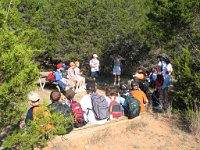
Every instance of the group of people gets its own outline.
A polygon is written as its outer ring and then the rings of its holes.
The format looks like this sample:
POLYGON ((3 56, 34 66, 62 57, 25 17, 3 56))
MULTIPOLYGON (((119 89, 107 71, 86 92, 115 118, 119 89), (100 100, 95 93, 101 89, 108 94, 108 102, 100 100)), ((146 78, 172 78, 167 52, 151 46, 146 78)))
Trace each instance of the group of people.
MULTIPOLYGON (((145 111, 148 101, 146 96, 144 92, 139 89, 139 84, 134 81, 131 85, 132 89, 126 84, 121 84, 120 87, 116 86, 107 86, 105 89, 105 95, 98 94, 96 85, 93 81, 86 84, 86 95, 81 98, 80 102, 78 102, 74 99, 75 91, 71 88, 61 93, 60 91, 52 91, 50 95, 50 99, 52 103, 47 106, 45 110, 41 116, 51 116, 52 114, 60 112, 66 119, 71 116, 74 116, 74 121, 67 129, 69 133, 74 127, 80 127, 86 124, 103 124, 112 119, 118 118, 124 115, 131 119, 139 115, 140 113, 145 111), (135 112, 129 108, 135 100, 138 104, 135 112), (127 97, 132 98, 132 102, 127 102, 127 97), (132 112, 132 117, 129 115, 131 110, 132 112)), ((28 96, 31 106, 28 111, 25 120, 25 124, 20 124, 21 129, 28 121, 36 121, 38 118, 36 113, 45 107, 45 106, 40 105, 40 98, 38 94, 34 92, 29 92, 28 96)), ((50 129, 57 126, 49 122, 47 128, 50 129)))
POLYGON ((64 63, 60 63, 56 66, 57 68, 55 72, 54 71, 55 80, 58 84, 60 88, 60 89, 65 91, 69 89, 70 88, 72 88, 76 91, 74 92, 79 92, 85 89, 85 78, 86 77, 82 76, 82 72, 81 72, 79 67, 80 65, 79 61, 74 61, 76 62, 71 62, 70 61, 69 66, 66 70, 66 65, 64 63))
MULTIPOLYGON (((69 63, 69 67, 66 71, 66 67, 68 67, 63 63, 61 63, 57 64, 57 69, 54 73, 56 81, 58 84, 61 90, 66 90, 72 87, 76 87, 75 88, 76 93, 80 91, 82 91, 83 87, 85 88, 85 78, 80 70, 79 65, 80 67, 80 62, 76 61, 75 62, 71 62, 69 63)), ((115 54, 110 56, 113 61, 113 69, 112 69, 114 77, 114 85, 118 85, 119 87, 120 83, 121 79, 120 80, 121 72, 121 61, 125 59, 120 56, 120 55, 115 54)), ((93 58, 89 61, 90 71, 90 77, 93 82, 96 83, 97 78, 99 77, 100 63, 99 59, 97 54, 93 54, 92 57, 93 58)))
POLYGON ((168 108, 169 104, 169 102, 168 89, 171 83, 172 79, 172 75, 173 69, 168 56, 167 55, 163 53, 164 54, 159 54, 157 57, 158 62, 152 69, 148 74, 145 69, 139 68, 133 76, 133 78, 132 80, 136 81, 136 79, 139 83, 139 85, 140 89, 147 93, 148 89, 148 87, 150 87, 155 90, 154 91, 152 95, 152 99, 153 103, 154 104, 153 109, 158 110, 164 110, 168 108))
MULTIPOLYGON (((53 103, 48 106, 48 108, 53 108, 58 111, 52 111, 52 109, 44 111, 44 115, 49 116, 53 113, 60 111, 66 117, 73 116, 74 121, 70 128, 68 128, 68 132, 72 130, 74 126, 79 127, 83 126, 86 124, 103 124, 109 120, 121 117, 122 116, 126 116, 130 119, 136 117, 141 113, 146 111, 149 101, 147 97, 146 92, 142 86, 144 82, 152 82, 153 87, 158 93, 159 99, 158 104, 159 108, 167 109, 168 105, 168 88, 170 84, 172 71, 173 71, 172 66, 167 55, 163 54, 158 56, 158 64, 153 68, 152 72, 148 75, 142 68, 138 69, 134 75, 130 85, 120 82, 120 76, 121 74, 120 61, 124 59, 116 54, 113 58, 114 62, 113 70, 114 80, 114 85, 112 85, 105 87, 105 95, 101 95, 97 93, 97 88, 96 79, 98 76, 98 74, 100 63, 95 53, 89 63, 91 70, 91 82, 88 82, 85 86, 85 77, 83 77, 79 68, 80 63, 76 61, 77 62, 70 62, 68 69, 64 69, 66 68, 65 64, 61 63, 57 64, 57 69, 54 73, 56 80, 62 90, 60 91, 52 91, 50 95, 50 99, 53 103), (82 89, 86 90, 86 95, 81 98, 80 102, 74 100, 74 95, 82 89), (68 111, 62 111, 66 109, 68 111), (67 115, 64 114, 67 112, 67 115)), ((34 121, 36 118, 34 114, 43 107, 39 104, 40 99, 36 93, 32 92, 28 96, 32 106, 28 111, 25 121, 32 120, 34 121)), ((54 124, 49 124, 48 128, 53 128, 54 124)))

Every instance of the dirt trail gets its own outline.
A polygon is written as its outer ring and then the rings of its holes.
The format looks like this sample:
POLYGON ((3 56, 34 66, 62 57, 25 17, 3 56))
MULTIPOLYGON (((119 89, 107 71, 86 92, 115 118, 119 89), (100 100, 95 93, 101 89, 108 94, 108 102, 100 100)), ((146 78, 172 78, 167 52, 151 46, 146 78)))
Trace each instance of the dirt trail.
MULTIPOLYGON (((63 136, 56 137, 53 141, 49 142, 48 147, 45 148, 45 150, 60 150, 73 149, 82 150, 86 149, 91 150, 130 150, 134 149, 143 150, 158 150, 156 149, 165 150, 200 150, 200 140, 189 134, 179 129, 174 123, 174 119, 166 117, 164 117, 164 114, 157 114, 150 112, 146 112, 141 114, 139 118, 131 120, 123 119, 119 121, 112 121, 100 126, 87 126, 81 129, 76 129, 69 134, 62 137, 63 136)), ((49 96, 50 91, 46 90, 42 93, 39 89, 38 91, 44 99, 48 99, 47 95, 49 96)), ((76 94, 75 99, 79 100, 85 95, 85 91, 80 93, 76 94)), ((105 91, 99 90, 96 92, 103 94, 105 91)))

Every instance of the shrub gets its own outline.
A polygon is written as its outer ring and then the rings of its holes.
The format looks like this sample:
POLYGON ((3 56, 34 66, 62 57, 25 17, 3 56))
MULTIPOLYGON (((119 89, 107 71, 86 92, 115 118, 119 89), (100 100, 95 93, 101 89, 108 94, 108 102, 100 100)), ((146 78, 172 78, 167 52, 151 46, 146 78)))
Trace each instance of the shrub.
POLYGON ((22 149, 27 150, 32 149, 35 147, 43 148, 42 147, 46 146, 48 140, 53 139, 54 135, 61 135, 69 133, 68 129, 71 128, 71 124, 73 130, 73 117, 71 116, 66 119, 63 114, 59 113, 56 113, 50 116, 44 116, 44 111, 47 111, 46 107, 42 107, 43 109, 36 114, 36 120, 32 121, 28 121, 24 128, 15 130, 12 135, 8 136, 3 143, 3 147, 7 149, 22 149))

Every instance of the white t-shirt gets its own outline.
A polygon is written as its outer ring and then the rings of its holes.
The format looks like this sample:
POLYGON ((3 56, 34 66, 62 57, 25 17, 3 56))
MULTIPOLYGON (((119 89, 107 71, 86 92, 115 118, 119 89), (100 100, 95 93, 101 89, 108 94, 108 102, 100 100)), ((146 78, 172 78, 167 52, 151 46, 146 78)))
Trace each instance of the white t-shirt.
POLYGON ((100 63, 98 59, 91 59, 89 64, 90 64, 91 67, 92 65, 91 70, 92 72, 99 71, 99 69, 100 63))
POLYGON ((170 76, 173 70, 171 63, 170 63, 168 64, 167 65, 167 70, 169 74, 170 76))
POLYGON ((77 67, 75 67, 74 70, 75 75, 80 75, 81 73, 80 74, 80 69, 77 67))
POLYGON ((92 109, 91 97, 90 94, 85 95, 81 100, 80 103, 82 108, 84 112, 84 117, 85 121, 89 123, 90 124, 103 124, 107 122, 107 119, 100 120, 96 120, 94 113, 92 110, 88 110, 89 109, 87 108, 92 109), (87 112, 89 111, 89 113, 87 112))

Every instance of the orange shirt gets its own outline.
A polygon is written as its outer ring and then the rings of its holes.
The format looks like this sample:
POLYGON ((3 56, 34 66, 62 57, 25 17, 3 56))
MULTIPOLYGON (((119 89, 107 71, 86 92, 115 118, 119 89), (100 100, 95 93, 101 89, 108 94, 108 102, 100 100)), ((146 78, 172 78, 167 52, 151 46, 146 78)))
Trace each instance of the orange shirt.
POLYGON ((132 96, 136 99, 140 101, 140 112, 144 112, 145 110, 145 105, 143 105, 147 102, 147 98, 145 93, 141 90, 133 90, 130 92, 132 96))

